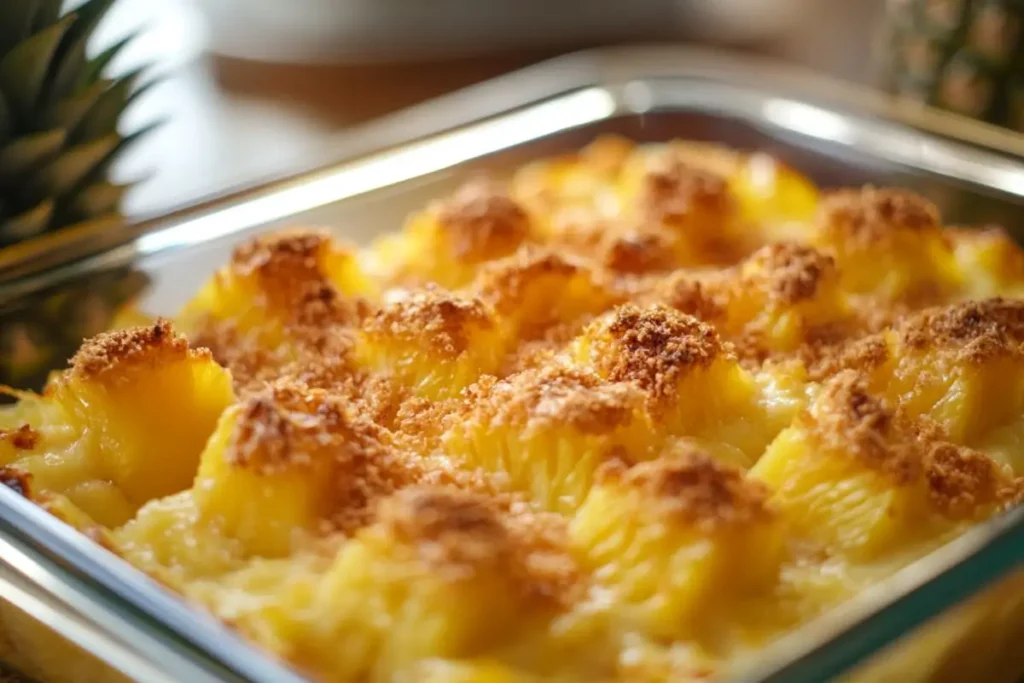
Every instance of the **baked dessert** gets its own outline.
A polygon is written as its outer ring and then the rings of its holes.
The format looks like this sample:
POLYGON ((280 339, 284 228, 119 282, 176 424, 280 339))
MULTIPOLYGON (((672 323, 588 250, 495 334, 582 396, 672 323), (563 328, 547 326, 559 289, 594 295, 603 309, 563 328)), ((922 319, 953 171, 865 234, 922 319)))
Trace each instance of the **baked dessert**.
MULTIPOLYGON (((508 179, 475 179, 367 248, 356 248, 317 230, 295 229, 247 241, 174 320, 108 332, 88 342, 40 396, 26 394, 0 417, 0 469, 7 484, 319 681, 685 681, 723 678, 773 641, 1023 498, 1024 480, 1024 255, 1002 231, 947 228, 932 203, 907 191, 868 187, 820 193, 807 179, 766 156, 683 142, 641 146, 604 137, 579 152, 522 167, 508 179)), ((998 595, 1000 619, 977 620, 956 635, 985 631, 986 653, 1024 634, 1024 591, 1018 575, 998 595)), ((956 649, 933 638, 928 672, 949 661, 956 649)), ((1003 666, 996 672, 1013 681, 1024 669, 1003 666)))

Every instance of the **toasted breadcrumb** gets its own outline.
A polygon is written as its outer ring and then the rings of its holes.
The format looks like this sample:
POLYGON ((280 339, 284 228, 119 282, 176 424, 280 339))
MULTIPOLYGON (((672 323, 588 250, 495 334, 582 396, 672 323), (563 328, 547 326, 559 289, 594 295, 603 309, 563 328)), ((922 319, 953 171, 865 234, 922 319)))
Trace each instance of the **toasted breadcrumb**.
POLYGON ((373 339, 390 339, 408 343, 422 344, 447 357, 456 357, 467 349, 472 331, 492 328, 495 324, 490 308, 479 299, 462 297, 434 287, 427 287, 414 292, 398 291, 393 293, 394 298, 368 317, 363 326, 364 331, 373 339))
POLYGON ((530 230, 529 215, 498 183, 479 178, 462 186, 453 196, 438 207, 438 222, 451 238, 454 255, 463 262, 478 262, 498 258, 514 251, 528 237, 530 230))
POLYGON ((14 429, 0 429, 0 441, 8 441, 15 449, 24 450, 32 450, 38 445, 41 438, 41 434, 29 424, 24 424, 14 429))
POLYGON ((844 248, 860 250, 888 241, 895 233, 902 231, 915 232, 938 231, 940 224, 939 212, 935 205, 916 194, 904 190, 866 186, 860 189, 846 189, 833 192, 822 199, 817 221, 842 242, 844 248))
POLYGON ((210 353, 205 349, 189 349, 187 338, 175 332, 170 322, 160 318, 153 326, 124 329, 101 334, 85 342, 71 361, 72 373, 75 378, 117 382, 123 378, 126 371, 134 367, 152 367, 190 357, 200 358, 210 353))

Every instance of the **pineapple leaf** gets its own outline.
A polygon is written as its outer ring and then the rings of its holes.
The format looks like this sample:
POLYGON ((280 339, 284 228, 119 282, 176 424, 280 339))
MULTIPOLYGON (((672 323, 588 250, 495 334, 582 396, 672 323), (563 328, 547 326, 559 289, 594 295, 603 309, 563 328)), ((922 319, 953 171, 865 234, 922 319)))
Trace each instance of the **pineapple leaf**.
POLYGON ((47 229, 54 212, 54 201, 46 200, 21 214, 10 218, 0 224, 0 247, 29 239, 42 233, 47 229))
POLYGON ((66 140, 65 130, 55 129, 48 131, 19 138, 0 150, 0 188, 7 187, 14 181, 45 166, 58 156, 66 140))
POLYGON ((11 133, 12 126, 11 115, 5 100, 2 94, 0 94, 0 146, 6 143, 11 133))
POLYGON ((6 0, 0 9, 0 57, 5 54, 32 33, 34 19, 37 14, 38 0, 6 0))
POLYGON ((36 4, 38 7, 35 17, 32 29, 33 32, 39 31, 48 26, 57 22, 60 16, 61 10, 63 4, 63 0, 37 0, 36 4))
POLYGON ((121 52, 125 47, 141 33, 141 31, 137 31, 132 33, 108 48, 92 59, 87 63, 80 77, 78 87, 83 88, 99 80, 108 66, 121 52))
POLYGON ((26 128, 31 129, 33 123, 32 114, 43 90, 49 66, 62 37, 74 18, 69 15, 57 23, 35 34, 22 42, 8 52, 0 61, 0 90, 5 94, 18 122, 26 128))
POLYGON ((136 71, 113 82, 105 91, 101 93, 92 107, 85 112, 78 124, 71 132, 71 141, 76 144, 101 137, 116 132, 118 120, 125 109, 132 96, 132 92, 137 81, 140 71, 136 71))
POLYGON ((166 119, 160 119, 137 130, 121 139, 117 145, 107 156, 89 175, 81 185, 90 185, 103 179, 111 164, 129 147, 166 123, 166 119))
POLYGON ((51 71, 48 91, 51 95, 51 101, 65 97, 73 93, 88 64, 87 45, 95 29, 116 0, 90 0, 74 11, 75 20, 68 30, 58 48, 51 71))
POLYGON ((72 131, 78 126, 82 119, 94 106, 104 92, 110 87, 110 83, 106 81, 97 81, 71 97, 58 102, 47 111, 45 119, 49 125, 66 129, 72 131))
POLYGON ((77 194, 68 204, 64 212, 72 222, 86 219, 90 217, 116 213, 125 194, 129 190, 129 186, 116 184, 105 180, 90 185, 77 194))
POLYGON ((82 184, 94 169, 102 165, 113 151, 118 147, 120 140, 116 133, 100 139, 68 149, 56 159, 41 169, 26 182, 23 191, 28 200, 40 201, 47 197, 62 198, 68 196, 82 184))

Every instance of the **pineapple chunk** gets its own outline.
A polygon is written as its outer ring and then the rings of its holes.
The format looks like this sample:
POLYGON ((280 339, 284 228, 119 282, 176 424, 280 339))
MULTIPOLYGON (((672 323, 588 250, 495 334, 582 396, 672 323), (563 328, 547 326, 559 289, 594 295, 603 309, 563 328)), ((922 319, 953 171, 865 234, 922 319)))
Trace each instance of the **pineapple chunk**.
POLYGON ((747 226, 727 177, 717 168, 694 161, 674 147, 655 147, 632 155, 622 170, 619 189, 622 194, 623 214, 626 219, 655 226, 671 240, 676 262, 682 265, 731 264, 757 246, 758 238, 747 226))
POLYGON ((763 590, 776 580, 783 555, 782 526, 766 504, 769 492, 759 484, 745 479, 741 471, 724 465, 696 450, 639 464, 631 468, 608 467, 570 524, 570 538, 583 566, 591 571, 595 580, 609 595, 613 611, 623 619, 623 627, 659 639, 698 638, 703 626, 730 610, 730 602, 763 590))
POLYGON ((991 299, 925 310, 905 320, 893 330, 862 343, 860 358, 855 352, 846 363, 867 371, 872 389, 912 416, 926 416, 938 423, 949 439, 958 444, 975 447, 985 442, 992 431, 1016 421, 1024 410, 1024 301, 991 299))
POLYGON ((868 393, 866 381, 852 371, 844 371, 828 382, 809 409, 777 437, 749 474, 773 489, 772 500, 799 531, 823 544, 826 549, 860 562, 872 562, 923 543, 936 543, 962 521, 983 518, 1011 502, 1015 486, 1008 472, 983 455, 945 442, 925 427, 893 412, 885 403, 868 393))
POLYGON ((947 235, 953 240, 955 257, 964 279, 964 294, 973 299, 1001 296, 1024 298, 1024 250, 1000 227, 983 228, 947 228, 947 235))
POLYGON ((513 196, 529 208, 535 217, 538 232, 549 241, 558 241, 563 226, 581 221, 588 223, 616 215, 620 210, 617 180, 622 167, 634 149, 633 143, 617 136, 607 135, 598 138, 579 152, 542 160, 523 166, 513 176, 511 187, 513 196))
POLYGON ((393 680, 393 675, 421 661, 439 658, 485 657, 499 645, 528 635, 576 599, 577 581, 575 565, 569 556, 546 540, 550 529, 536 517, 518 518, 499 514, 486 499, 455 490, 411 488, 382 503, 380 523, 367 528, 340 549, 333 566, 320 585, 310 610, 297 614, 303 622, 294 626, 300 660, 316 663, 318 669, 332 671, 345 680, 393 680))
POLYGON ((761 403, 755 381, 723 346, 714 328, 693 317, 664 306, 641 308, 628 303, 594 322, 572 343, 569 353, 574 363, 593 370, 610 381, 631 383, 645 393, 650 410, 659 424, 670 434, 698 437, 704 440, 726 444, 740 450, 749 465, 782 426, 773 424, 761 403))
POLYGON ((859 190, 845 190, 832 193, 822 200, 812 241, 815 246, 834 251, 840 270, 842 287, 852 293, 876 296, 887 302, 903 302, 916 306, 945 302, 962 288, 962 281, 950 241, 942 230, 938 209, 920 196, 906 191, 867 186, 859 190))
POLYGON ((438 400, 455 396, 482 375, 496 372, 503 359, 510 340, 490 307, 478 299, 458 296, 433 287, 420 290, 393 290, 382 308, 367 318, 361 329, 355 351, 355 362, 364 369, 390 375, 393 381, 414 395, 431 400, 438 400))
POLYGON ((324 392, 281 382, 264 392, 253 396, 227 410, 203 454, 194 490, 200 521, 218 525, 228 537, 240 540, 253 556, 284 556, 306 535, 336 526, 348 529, 366 521, 371 496, 391 491, 406 482, 411 473, 377 441, 375 428, 348 415, 338 399, 324 392))
POLYGON ((487 180, 479 179, 466 184, 446 201, 437 203, 410 218, 401 234, 384 237, 373 246, 373 254, 389 279, 406 285, 432 283, 451 289, 466 285, 473 279, 477 267, 484 262, 508 256, 532 235, 531 219, 526 210, 499 185, 487 180))
POLYGON ((857 325, 849 302, 839 286, 839 275, 833 258, 813 248, 790 242, 778 242, 761 248, 736 268, 707 275, 698 275, 682 271, 659 282, 654 291, 654 298, 680 311, 714 324, 720 334, 737 345, 740 353, 757 360, 779 353, 793 352, 805 344, 813 344, 855 332, 857 325))
POLYGON ((491 264, 482 269, 471 290, 493 307, 498 316, 507 322, 510 334, 521 340, 532 340, 567 329, 574 329, 588 317, 607 309, 613 303, 613 294, 599 282, 596 273, 581 260, 561 256, 550 250, 524 249, 511 257, 491 264))
POLYGON ((539 370, 526 370, 500 381, 488 378, 471 388, 461 414, 443 439, 444 451, 467 467, 505 473, 513 489, 529 493, 533 500, 548 510, 574 510, 587 494, 598 466, 609 459, 643 460, 652 456, 656 443, 651 423, 643 405, 643 395, 628 384, 607 382, 589 371, 552 365, 539 370))
MULTIPOLYGON (((43 396, 24 398, 17 412, 29 420, 28 432, 34 436, 6 461, 17 465, 31 476, 37 489, 64 495, 99 522, 113 526, 125 522, 143 502, 186 489, 194 476, 201 452, 221 412, 234 401, 230 377, 204 350, 190 350, 184 338, 174 332, 165 320, 151 326, 103 334, 86 343, 72 361, 72 369, 54 379, 43 396)), ((0 439, 0 455, 4 449, 4 439, 0 439)))

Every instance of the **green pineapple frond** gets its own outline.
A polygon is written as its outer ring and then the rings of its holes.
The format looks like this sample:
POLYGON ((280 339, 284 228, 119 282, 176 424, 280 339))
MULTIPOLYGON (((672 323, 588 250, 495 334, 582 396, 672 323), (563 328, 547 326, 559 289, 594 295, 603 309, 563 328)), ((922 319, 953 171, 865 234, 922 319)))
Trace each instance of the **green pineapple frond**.
POLYGON ((93 32, 116 0, 88 0, 70 12, 63 13, 60 0, 3 0, 0 4, 0 248, 79 223, 117 216, 125 188, 114 185, 106 176, 112 162, 139 134, 124 136, 117 129, 121 115, 142 90, 139 71, 111 79, 104 75, 107 66, 131 40, 130 36, 91 58, 86 50, 93 32))

